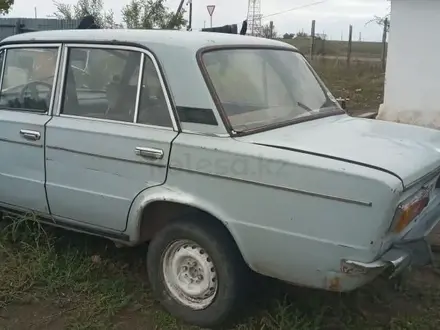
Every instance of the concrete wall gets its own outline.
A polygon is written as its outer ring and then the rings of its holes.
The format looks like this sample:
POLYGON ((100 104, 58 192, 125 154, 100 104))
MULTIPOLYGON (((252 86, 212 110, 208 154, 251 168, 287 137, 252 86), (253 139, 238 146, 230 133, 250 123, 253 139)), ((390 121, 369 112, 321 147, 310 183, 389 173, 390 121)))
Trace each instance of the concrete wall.
POLYGON ((430 127, 440 128, 440 0, 391 0, 391 25, 390 29, 384 98, 384 102, 379 109, 378 119, 389 120, 430 127))

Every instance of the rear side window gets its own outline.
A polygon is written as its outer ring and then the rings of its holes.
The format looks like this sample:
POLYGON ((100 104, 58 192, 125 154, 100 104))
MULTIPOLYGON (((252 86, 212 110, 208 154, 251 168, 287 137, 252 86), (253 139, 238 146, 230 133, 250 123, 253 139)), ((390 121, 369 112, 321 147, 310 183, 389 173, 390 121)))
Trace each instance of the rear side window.
POLYGON ((152 60, 146 55, 143 68, 141 86, 141 91, 138 116, 137 121, 138 123, 156 126, 168 127, 172 127, 172 122, 165 94, 156 69, 152 60))
POLYGON ((139 71, 141 60, 141 53, 133 51, 113 49, 85 48, 69 48, 68 59, 64 90, 64 99, 61 114, 127 122, 133 122, 135 110, 139 71))
POLYGON ((138 51, 115 48, 79 48, 75 47, 69 49, 68 56, 67 72, 64 87, 64 98, 61 113, 67 115, 126 122, 135 122, 148 125, 166 127, 172 127, 172 122, 166 97, 156 67, 150 57, 138 51))
POLYGON ((2 53, 2 62, 4 61, 3 67, 0 100, 0 108, 15 109, 22 111, 29 111, 46 112, 49 110, 54 84, 54 79, 57 67, 58 56, 59 48, 38 48, 15 48, 6 50, 5 54, 2 53))

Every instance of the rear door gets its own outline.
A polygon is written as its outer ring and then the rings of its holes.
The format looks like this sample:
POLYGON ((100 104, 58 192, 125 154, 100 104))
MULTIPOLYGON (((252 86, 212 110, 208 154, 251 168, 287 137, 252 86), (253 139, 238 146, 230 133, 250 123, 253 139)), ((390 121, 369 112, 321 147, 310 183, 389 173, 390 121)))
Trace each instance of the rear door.
POLYGON ((172 141, 178 134, 175 120, 172 113, 169 99, 155 60, 149 53, 135 48, 119 46, 87 45, 70 44, 65 49, 67 56, 65 60, 66 69, 63 75, 64 94, 58 103, 59 112, 47 126, 46 164, 47 174, 47 195, 52 214, 58 220, 72 221, 115 231, 124 231, 130 206, 137 194, 147 188, 163 184, 166 179, 168 162, 172 141), (88 61, 86 72, 82 72, 74 67, 86 67, 80 63, 82 58, 88 61))
POLYGON ((49 214, 45 190, 45 161, 44 157, 45 133, 45 125, 50 119, 56 81, 58 65, 60 58, 60 45, 16 45, 2 50, 2 70, 0 104, 0 201, 4 206, 28 209, 40 213, 49 214))

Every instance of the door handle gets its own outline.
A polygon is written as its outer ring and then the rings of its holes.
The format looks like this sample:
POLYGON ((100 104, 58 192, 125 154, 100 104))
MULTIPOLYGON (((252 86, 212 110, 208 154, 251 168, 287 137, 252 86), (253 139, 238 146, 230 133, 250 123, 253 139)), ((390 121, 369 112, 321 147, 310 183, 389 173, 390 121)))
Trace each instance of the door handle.
POLYGON ((20 130, 20 135, 27 140, 35 141, 40 140, 41 136, 40 132, 28 130, 22 129, 24 130, 20 130))
POLYGON ((149 158, 158 159, 162 159, 164 155, 164 151, 161 149, 152 148, 140 147, 136 147, 135 149, 135 153, 140 156, 149 158))

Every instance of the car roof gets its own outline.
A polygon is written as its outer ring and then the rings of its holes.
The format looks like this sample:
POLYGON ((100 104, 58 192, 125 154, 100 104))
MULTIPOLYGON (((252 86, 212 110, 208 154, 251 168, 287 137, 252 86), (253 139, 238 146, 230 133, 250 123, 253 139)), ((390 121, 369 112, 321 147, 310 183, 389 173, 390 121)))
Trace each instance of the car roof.
POLYGON ((169 30, 153 30, 119 29, 92 29, 88 30, 77 29, 73 30, 55 30, 24 33, 15 35, 2 40, 1 44, 9 43, 48 42, 96 42, 129 43, 138 44, 149 47, 153 44, 163 47, 167 46, 174 47, 183 47, 197 51, 202 48, 210 46, 223 46, 244 45, 270 47, 283 47, 291 49, 296 49, 296 48, 284 42, 262 38, 232 34, 209 32, 169 30))

